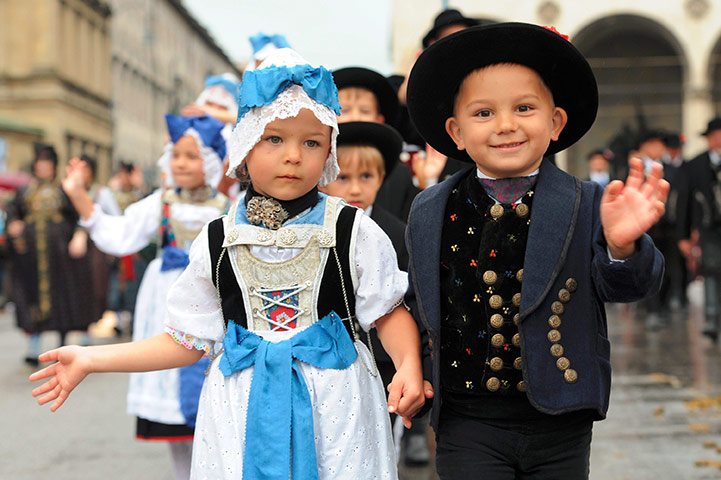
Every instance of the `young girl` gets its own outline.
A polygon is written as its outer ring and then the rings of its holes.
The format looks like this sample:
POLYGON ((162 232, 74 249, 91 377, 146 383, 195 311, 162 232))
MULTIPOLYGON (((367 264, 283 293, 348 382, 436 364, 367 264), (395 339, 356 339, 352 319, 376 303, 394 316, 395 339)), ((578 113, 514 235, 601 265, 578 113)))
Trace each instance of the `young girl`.
POLYGON ((337 90, 327 69, 311 67, 291 49, 281 49, 265 61, 261 69, 247 73, 241 86, 239 120, 230 141, 231 177, 240 166, 250 177, 249 193, 223 218, 213 222, 199 234, 190 251, 190 264, 169 292, 165 334, 129 344, 58 349, 42 355, 41 360, 58 362, 31 376, 31 380, 49 379, 33 391, 41 404, 54 401, 50 410, 56 411, 79 382, 92 371, 146 371, 192 364, 207 350, 213 356, 201 397, 195 434, 192 478, 395 479, 397 475, 387 411, 396 412, 408 420, 424 402, 417 329, 402 302, 407 286, 406 275, 398 270, 391 242, 361 211, 316 191, 318 186, 333 180, 338 173, 335 144, 337 133, 337 90), (388 406, 371 354, 361 342, 350 339, 356 329, 340 319, 354 317, 365 330, 374 326, 398 370, 389 389, 388 406))
MULTIPOLYGON (((95 245, 108 254, 122 256, 137 252, 159 238, 160 255, 148 265, 139 289, 133 327, 133 340, 140 340, 164 333, 163 316, 168 290, 188 263, 187 251, 203 225, 227 210, 227 199, 214 190, 222 175, 222 159, 225 155, 225 142, 221 135, 223 124, 209 117, 179 117, 168 115, 166 119, 170 139, 159 162, 167 188, 156 192, 128 207, 122 216, 108 216, 88 196, 84 187, 83 162, 76 160, 72 161, 63 187, 81 216, 81 225, 87 228, 95 245)), ((189 477, 195 411, 204 369, 199 367, 194 374, 192 368, 185 370, 177 369, 131 375, 128 396, 128 413, 137 416, 137 438, 144 440, 166 440, 170 442, 174 470, 178 479, 189 477), (185 390, 191 384, 198 384, 195 393, 185 390)))

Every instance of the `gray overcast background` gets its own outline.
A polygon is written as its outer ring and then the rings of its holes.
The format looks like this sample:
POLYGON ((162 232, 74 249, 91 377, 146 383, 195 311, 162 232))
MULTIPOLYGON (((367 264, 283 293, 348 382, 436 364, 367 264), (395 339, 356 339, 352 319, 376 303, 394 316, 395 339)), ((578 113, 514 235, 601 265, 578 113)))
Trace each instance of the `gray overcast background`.
POLYGON ((280 33, 285 35, 291 46, 313 64, 323 65, 330 69, 353 65, 366 66, 386 75, 394 73, 391 58, 391 28, 392 0, 186 0, 182 0, 185 5, 208 31, 234 62, 246 63, 252 52, 248 37, 260 31, 270 34, 280 33))

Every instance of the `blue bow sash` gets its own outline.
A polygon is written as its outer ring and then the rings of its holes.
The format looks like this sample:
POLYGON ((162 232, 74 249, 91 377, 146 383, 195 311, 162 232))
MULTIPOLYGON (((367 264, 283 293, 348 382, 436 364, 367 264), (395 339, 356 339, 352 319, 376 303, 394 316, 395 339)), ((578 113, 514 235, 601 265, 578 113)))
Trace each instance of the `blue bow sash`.
POLYGON ((314 480, 318 479, 313 423, 312 406, 306 385, 295 359, 320 368, 346 369, 354 362, 358 354, 340 318, 334 311, 309 327, 286 340, 274 343, 265 340, 230 320, 224 342, 225 351, 219 362, 220 371, 226 376, 254 365, 254 369, 246 417, 245 446, 243 461, 243 478, 250 480, 314 480))
POLYGON ((281 66, 272 66, 257 70, 246 72, 240 85, 239 100, 238 121, 252 108, 267 105, 273 102, 281 93, 294 84, 300 85, 310 98, 334 111, 336 115, 340 115, 340 105, 338 101, 338 92, 330 71, 323 67, 314 68, 306 64, 302 64, 291 67, 281 66))
POLYGON ((160 271, 166 271, 181 268, 185 268, 189 263, 189 256, 187 252, 177 247, 168 246, 163 248, 161 268, 160 271))
POLYGON ((202 116, 188 117, 167 114, 165 117, 168 130, 172 142, 176 143, 185 133, 189 128, 195 130, 205 145, 211 148, 215 151, 222 162, 226 153, 226 143, 221 133, 225 125, 216 119, 206 115, 202 116))

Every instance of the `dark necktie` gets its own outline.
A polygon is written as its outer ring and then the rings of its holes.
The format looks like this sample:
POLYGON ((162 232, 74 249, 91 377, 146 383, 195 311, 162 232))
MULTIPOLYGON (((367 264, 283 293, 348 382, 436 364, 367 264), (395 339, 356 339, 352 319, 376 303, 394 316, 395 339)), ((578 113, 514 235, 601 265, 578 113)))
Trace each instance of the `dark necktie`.
POLYGON ((511 204, 524 196, 534 185, 537 178, 537 174, 532 176, 496 179, 480 178, 479 181, 489 195, 504 204, 511 204))

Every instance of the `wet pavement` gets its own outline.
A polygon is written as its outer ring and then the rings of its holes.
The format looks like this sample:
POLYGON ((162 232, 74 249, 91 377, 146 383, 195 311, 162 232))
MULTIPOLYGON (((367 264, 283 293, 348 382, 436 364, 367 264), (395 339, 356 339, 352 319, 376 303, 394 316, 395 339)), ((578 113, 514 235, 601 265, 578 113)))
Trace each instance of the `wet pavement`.
MULTIPOLYGON (((595 424, 591 461, 591 480, 690 480, 721 479, 721 348, 701 336, 700 284, 692 284, 689 290, 692 305, 684 312, 674 312, 668 325, 657 331, 648 331, 638 310, 634 306, 610 305, 608 311, 614 373, 610 407, 607 420, 595 424)), ((22 363, 26 339, 15 327, 12 315, 0 314, 0 433, 0 479, 45 480, 49 475, 56 479, 171 479, 168 445, 134 441, 134 419, 125 414, 126 374, 92 375, 57 413, 52 414, 46 408, 37 406, 30 394, 32 387, 26 378, 33 370, 22 363)), ((428 480, 436 478, 431 466, 400 469, 403 480, 428 480)), ((48 333, 42 340, 43 348, 53 348, 57 338, 48 333)), ((112 338, 93 338, 94 343, 116 341, 112 338)))

